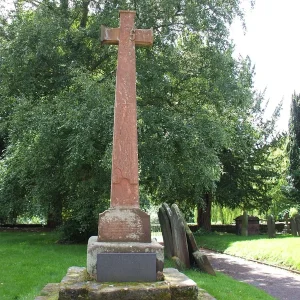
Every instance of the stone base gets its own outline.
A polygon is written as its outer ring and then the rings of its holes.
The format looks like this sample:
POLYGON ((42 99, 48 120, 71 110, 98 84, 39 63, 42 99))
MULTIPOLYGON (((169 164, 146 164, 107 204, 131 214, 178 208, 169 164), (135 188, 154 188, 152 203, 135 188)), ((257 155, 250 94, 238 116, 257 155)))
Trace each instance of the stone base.
POLYGON ((98 242, 97 236, 93 236, 88 240, 87 255, 87 271, 93 279, 97 279, 97 255, 103 253, 156 253, 156 273, 158 274, 163 271, 164 259, 164 247, 154 240, 150 243, 124 242, 98 242))
POLYGON ((139 208, 111 208, 99 214, 98 231, 98 242, 134 242, 151 243, 151 239, 150 216, 139 208))
MULTIPOLYGON (((164 281, 152 283, 101 283, 90 280, 88 273, 86 272, 86 268, 70 267, 67 274, 63 279, 60 284, 49 284, 42 290, 41 295, 34 299, 37 300, 72 300, 76 299, 97 300, 158 300, 198 300, 198 288, 195 282, 177 270, 178 269, 168 268, 163 270, 164 277, 164 281)), ((203 297, 201 292, 201 299, 208 299, 203 297)))

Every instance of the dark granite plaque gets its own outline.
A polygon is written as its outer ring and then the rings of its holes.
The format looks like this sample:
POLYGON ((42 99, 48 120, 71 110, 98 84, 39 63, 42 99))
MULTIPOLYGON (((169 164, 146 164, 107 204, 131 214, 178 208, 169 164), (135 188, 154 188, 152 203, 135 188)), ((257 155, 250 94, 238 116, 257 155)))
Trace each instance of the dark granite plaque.
POLYGON ((100 282, 156 282, 156 253, 101 253, 97 255, 97 281, 100 282))

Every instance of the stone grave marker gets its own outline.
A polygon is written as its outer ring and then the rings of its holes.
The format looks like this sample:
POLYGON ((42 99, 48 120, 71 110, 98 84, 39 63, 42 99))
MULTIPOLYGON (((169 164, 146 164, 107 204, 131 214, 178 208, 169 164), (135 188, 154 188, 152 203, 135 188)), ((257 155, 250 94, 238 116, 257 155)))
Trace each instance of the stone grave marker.
POLYGON ((300 216, 298 213, 295 217, 296 229, 298 236, 300 236, 300 216))
POLYGON ((190 266, 189 254, 187 241, 185 228, 180 211, 177 205, 173 204, 171 207, 172 215, 171 222, 173 239, 174 251, 174 255, 180 259, 180 260, 183 264, 185 268, 189 268, 190 266))
POLYGON ((284 230, 283 228, 283 233, 291 233, 289 222, 289 213, 287 213, 289 212, 285 213, 284 217, 285 221, 284 230))
POLYGON ((159 208, 158 216, 161 227, 164 243, 165 254, 167 258, 172 258, 174 255, 174 250, 173 243, 172 232, 171 227, 170 220, 163 206, 159 208))
POLYGON ((246 211, 245 210, 242 216, 242 222, 241 235, 244 236, 248 236, 248 215, 246 211))
MULTIPOLYGON (((171 210, 168 204, 164 203, 160 209, 158 214, 162 215, 164 212, 166 216, 171 222, 171 240, 175 248, 176 241, 184 248, 183 253, 185 253, 185 258, 180 257, 179 258, 174 249, 174 256, 172 257, 178 269, 183 269, 188 268, 186 263, 187 257, 189 260, 189 265, 193 267, 198 266, 200 270, 207 273, 212 275, 216 275, 206 255, 202 254, 197 244, 193 234, 188 225, 183 215, 179 209, 177 205, 173 204, 171 210), (186 241, 180 242, 181 236, 178 240, 178 234, 173 234, 174 231, 178 231, 177 227, 180 227, 182 233, 182 226, 177 224, 183 224, 184 232, 185 230, 186 241), (176 218, 173 218, 175 214, 176 218)), ((163 232, 167 229, 163 228, 170 223, 159 217, 160 223, 163 232)), ((164 240, 164 244, 170 243, 170 240, 168 236, 168 241, 166 241, 163 234, 164 240)), ((166 252, 166 256, 168 255, 166 252)))
POLYGON ((164 209, 166 213, 168 218, 170 221, 171 223, 172 213, 170 206, 166 203, 163 203, 162 206, 164 209))
POLYGON ((267 220, 268 236, 270 238, 274 238, 276 237, 275 230, 275 223, 273 215, 269 215, 267 220))
POLYGON ((291 228, 291 233, 293 236, 297 236, 297 227, 296 222, 294 217, 293 216, 290 220, 291 228))

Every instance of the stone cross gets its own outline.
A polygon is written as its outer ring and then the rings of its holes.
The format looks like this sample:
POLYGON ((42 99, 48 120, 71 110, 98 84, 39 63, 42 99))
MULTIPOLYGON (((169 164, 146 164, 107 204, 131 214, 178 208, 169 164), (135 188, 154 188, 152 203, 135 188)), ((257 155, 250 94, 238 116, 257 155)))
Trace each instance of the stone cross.
POLYGON ((120 10, 120 28, 108 28, 104 26, 101 27, 101 40, 102 44, 109 44, 118 45, 118 60, 116 80, 116 92, 115 97, 114 120, 113 149, 112 162, 111 195, 111 207, 135 208, 139 208, 138 164, 137 127, 136 96, 136 65, 135 46, 150 46, 153 42, 153 33, 152 29, 135 29, 134 21, 135 15, 135 11, 130 11, 120 10))
POLYGON ((140 209, 139 200, 138 169, 137 121, 136 96, 136 68, 135 45, 150 46, 153 42, 153 34, 152 29, 135 29, 134 23, 135 11, 122 11, 120 13, 120 28, 111 28, 101 27, 101 38, 102 44, 109 44, 118 45, 118 64, 117 68, 114 119, 111 189, 111 196, 110 209, 100 214, 99 213, 98 232, 98 242, 132 242, 151 243, 150 217, 140 209))

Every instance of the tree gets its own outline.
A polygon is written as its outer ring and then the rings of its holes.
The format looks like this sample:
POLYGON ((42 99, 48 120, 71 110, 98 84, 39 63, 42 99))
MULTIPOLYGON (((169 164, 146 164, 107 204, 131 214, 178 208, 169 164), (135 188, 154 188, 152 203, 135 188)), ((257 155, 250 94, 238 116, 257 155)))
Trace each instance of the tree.
POLYGON ((281 176, 280 172, 281 156, 274 156, 273 153, 282 144, 283 138, 280 134, 276 134, 274 127, 280 111, 280 105, 274 112, 273 117, 269 120, 265 121, 263 117, 265 109, 262 108, 263 95, 258 95, 256 104, 249 113, 247 118, 242 120, 236 128, 235 141, 232 148, 223 149, 220 155, 220 159, 223 165, 223 170, 220 181, 218 182, 215 197, 216 203, 233 209, 239 207, 245 211, 257 209, 266 214, 272 203, 272 196, 270 192, 277 184, 281 176))
POLYGON ((6 215, 32 214, 38 212, 49 217, 49 221, 71 223, 74 231, 88 233, 97 222, 97 214, 108 206, 110 183, 110 164, 116 58, 116 47, 99 47, 99 25, 104 24, 114 27, 118 26, 118 8, 137 10, 136 27, 141 28, 154 27, 155 41, 153 49, 137 49, 138 118, 141 189, 157 201, 180 202, 183 206, 201 205, 202 195, 213 188, 220 175, 221 166, 219 156, 220 150, 231 144, 232 130, 241 114, 252 106, 252 72, 248 60, 235 61, 232 57, 232 47, 228 40, 228 25, 236 15, 242 16, 238 1, 225 0, 217 3, 209 1, 196 2, 172 0, 156 1, 59 1, 46 0, 32 3, 25 8, 26 1, 20 1, 10 22, 1 26, 0 66, 1 128, 0 134, 6 143, 1 165, 0 203, 9 202, 5 210, 6 215))
POLYGON ((299 204, 300 179, 300 152, 299 148, 300 144, 300 96, 295 93, 292 95, 291 110, 289 124, 289 142, 288 146, 289 158, 289 180, 290 186, 288 190, 289 197, 292 198, 295 204, 299 204))

